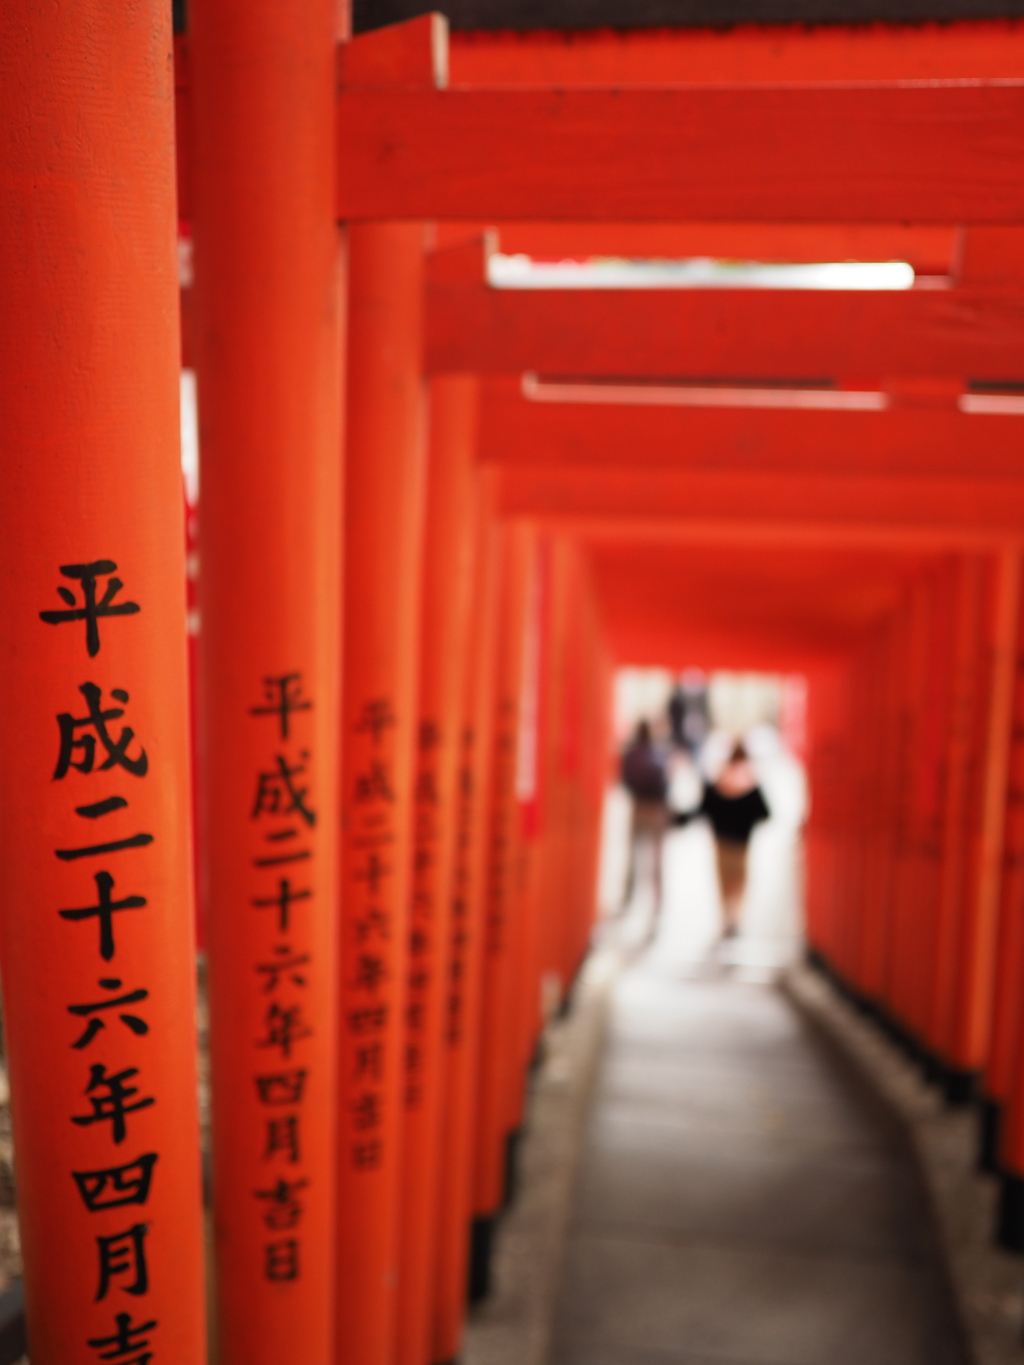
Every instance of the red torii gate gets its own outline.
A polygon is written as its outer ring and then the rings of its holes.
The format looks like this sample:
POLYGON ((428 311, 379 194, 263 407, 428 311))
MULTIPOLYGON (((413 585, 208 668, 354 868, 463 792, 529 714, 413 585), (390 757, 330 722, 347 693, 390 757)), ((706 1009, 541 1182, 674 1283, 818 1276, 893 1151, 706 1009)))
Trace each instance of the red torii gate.
MULTIPOLYGON (((684 336, 669 345, 602 350, 582 334, 611 327, 723 328, 714 362, 739 379, 820 377, 801 369, 814 347, 796 348, 812 327, 826 332, 816 364, 849 382, 871 360, 870 328, 886 328, 885 347, 868 373, 892 395, 892 412, 762 413, 655 409, 634 404, 620 420, 635 431, 632 446, 595 430, 612 419, 583 405, 510 401, 508 387, 487 386, 483 405, 483 459, 501 466, 493 473, 497 511, 518 523, 480 556, 482 584, 473 614, 479 629, 500 599, 509 608, 501 623, 497 706, 493 694, 464 701, 464 714, 490 718, 506 751, 533 757, 534 764, 507 764, 491 773, 494 823, 510 833, 502 864, 513 858, 528 890, 518 902, 506 959, 493 968, 515 1018, 496 1054, 484 1056, 502 1075, 485 1163, 494 1175, 494 1140, 517 1124, 523 1062, 539 1024, 529 994, 555 945, 544 944, 537 925, 551 851, 515 818, 548 804, 577 823, 557 827, 576 840, 580 868, 592 852, 597 789, 581 740, 558 754, 553 738, 559 708, 599 747, 606 656, 583 556, 573 545, 586 543, 599 603, 612 607, 613 637, 630 651, 652 647, 667 618, 640 621, 630 638, 623 622, 625 584, 649 582, 654 556, 629 544, 659 542, 664 565, 699 566, 722 583, 716 602, 723 616, 735 612, 739 587, 710 551, 690 547, 739 546, 759 561, 768 545, 801 547, 777 574, 773 638, 739 621, 754 648, 747 657, 811 665, 816 679, 832 679, 833 715, 819 708, 819 735, 849 725, 842 687, 876 673, 885 680, 875 713, 887 726, 913 699, 899 666, 922 676, 925 657, 963 663, 951 694, 936 692, 933 710, 950 715, 958 707, 987 749, 981 800, 967 801, 967 745, 955 750, 959 784, 949 799, 944 820, 956 856, 944 872, 936 979, 944 984, 927 995, 933 1018, 922 1035, 949 1066, 966 1075, 979 1066, 991 958, 994 861, 1001 835, 1022 502, 1012 459, 1016 420, 953 410, 964 381, 1012 379, 1019 288, 1014 228, 1024 219, 1021 30, 1017 24, 963 25, 944 30, 788 35, 772 48, 756 31, 688 40, 669 35, 604 36, 572 42, 463 40, 452 45, 455 86, 439 89, 443 31, 435 18, 368 35, 340 48, 335 215, 359 224, 353 251, 357 352, 349 367, 357 416, 349 467, 348 695, 341 761, 319 751, 325 811, 340 770, 347 774, 348 868, 353 881, 341 910, 349 951, 341 957, 350 972, 363 922, 353 919, 357 866, 355 795, 367 781, 381 801, 397 776, 402 814, 388 825, 389 851, 408 877, 418 568, 413 551, 423 424, 417 421, 419 318, 428 308, 429 366, 500 374, 523 367, 579 377, 684 375, 701 358, 684 336), (740 333, 751 325, 769 326, 762 299, 529 300, 482 297, 479 270, 459 299, 482 327, 478 351, 457 349, 436 288, 423 298, 419 220, 509 221, 508 241, 569 241, 536 221, 588 223, 576 249, 581 255, 598 242, 749 242, 754 257, 760 220, 803 220, 801 231, 776 225, 764 228, 764 242, 902 241, 912 262, 945 265, 958 283, 944 295, 853 301, 790 300, 789 356, 771 356, 740 333), (503 401, 521 437, 538 443, 515 452, 512 434, 487 425, 503 401), (957 617, 949 640, 926 625, 953 592, 957 617), (832 440, 846 465, 810 474, 815 454, 832 440), (389 509, 398 511, 404 531, 368 539, 364 556, 354 553, 373 524, 387 532, 389 509), (569 687, 570 668, 553 646, 572 634, 581 676, 569 687), (994 648, 996 683, 990 685, 974 662, 987 639, 994 648), (860 441, 878 442, 870 475, 857 470, 860 441), (654 436, 647 468, 636 458, 636 430, 654 436), (979 890, 958 910, 957 889, 966 885, 964 865, 979 890), (959 977, 948 975, 965 944, 973 967, 959 977), (541 330, 554 323, 569 334, 559 351, 541 330), (710 450, 735 463, 727 470, 704 468, 710 450), (831 566, 831 593, 805 580, 831 566), (692 468, 677 463, 675 442, 695 451, 692 468), (965 242, 951 241, 951 225, 971 224, 965 242), (894 230, 900 218, 939 226, 894 230), (950 1019, 937 1017, 954 994, 960 1002, 950 1019), (901 403, 938 404, 928 412, 900 408, 901 403), (388 407, 401 388, 401 412, 388 407)), ((299 84, 281 94, 270 45, 269 8, 219 4, 225 36, 244 25, 256 39, 248 69, 250 91, 220 84, 216 60, 233 61, 230 41, 211 59, 197 34, 198 86, 208 92, 189 110, 185 44, 179 44, 180 211, 191 222, 189 195, 211 196, 196 204, 198 290, 203 283, 204 212, 207 242, 216 234, 214 194, 227 191, 226 205, 244 226, 245 194, 270 193, 276 282, 261 298, 247 256, 223 249, 225 272, 237 269, 254 335, 273 337, 304 245, 286 240, 294 205, 286 179, 260 186, 260 150, 243 118, 227 127, 228 159, 248 141, 255 178, 236 187, 218 184, 217 165, 189 183, 189 141, 220 98, 253 98, 269 137, 280 132, 280 109, 308 113, 299 84)), ((349 1338, 333 1346, 323 1286, 330 1280, 328 1235, 317 1246, 316 1304, 303 1299, 302 1347, 309 1364, 343 1358, 348 1365, 391 1365, 395 1243, 386 1208, 395 1197, 400 1163, 390 1147, 386 1180, 369 1161, 383 1193, 360 1224, 341 1227, 344 1256, 372 1231, 375 1253, 359 1268, 363 1289, 340 1283, 349 1338)), ((297 535, 295 520, 323 512, 308 492, 294 503, 285 464, 296 459, 320 497, 330 497, 329 469, 313 464, 316 443, 262 450, 265 490, 261 530, 298 591, 330 574, 330 516, 314 515, 297 535)), ((23 930, 5 921, 4 966, 24 1182, 36 1190, 30 1163, 51 1167, 57 1149, 48 1116, 49 1074, 18 1062, 20 1034, 41 1022, 48 1038, 56 1026, 19 990, 30 984, 23 930)), ((81 1265, 92 1244, 76 1241, 65 1253, 25 1239, 33 1322, 59 1321, 61 1340, 35 1328, 33 1356, 41 1365, 65 1365, 100 1328, 93 1307, 73 1294, 80 1288, 59 1270, 81 1265)), ((814 941, 874 999, 891 1004, 906 1022, 906 958, 893 957, 899 968, 890 981, 879 946, 886 933, 886 900, 863 882, 871 912, 862 943, 851 928, 851 900, 833 921, 813 907, 814 941)), ((221 1257, 222 1306, 234 1301, 234 1318, 222 1326, 247 1332, 247 1360, 277 1359, 281 1325, 310 1287, 296 1275, 281 1275, 269 1295, 256 1258, 221 1257)), ((114 290, 122 361, 139 335, 153 335, 152 387, 131 426, 149 441, 152 412, 165 411, 174 341, 168 271, 142 307, 114 290)), ((245 598, 240 635, 207 642, 225 671, 243 663, 250 686, 261 647, 313 648, 330 621, 316 622, 309 640, 290 633, 290 596, 245 598)), ((58 192, 45 220, 112 271, 111 254, 95 247, 103 235, 103 187, 122 181, 128 111, 101 118, 89 100, 74 101, 85 142, 113 139, 110 169, 89 207, 100 216, 88 232, 58 192)), ((307 59, 321 75, 315 86, 321 121, 302 124, 300 166, 310 172, 301 192, 324 206, 323 240, 328 248, 332 168, 323 154, 335 33, 325 8, 307 59)), ((158 533, 137 547, 134 524, 150 526, 134 504, 99 501, 94 487, 62 513, 69 523, 126 538, 157 583, 151 559, 167 538, 170 514, 156 492, 131 485, 154 518, 158 533)), ((327 428, 341 364, 268 366, 253 400, 272 413, 275 424, 297 400, 323 411, 327 428)), ((240 556, 262 573, 251 518, 231 524, 232 498, 254 471, 224 463, 211 558, 229 605, 240 556)), ((143 40, 169 47, 165 17, 152 33, 132 30, 133 48, 118 51, 153 102, 155 212, 170 205, 170 92, 140 57, 143 40)), ((200 1306, 194 1275, 176 1303, 166 1279, 154 1290, 177 1362, 198 1363, 200 1306)), ((398 1006, 408 905, 393 888, 386 908, 388 1000, 374 998, 368 1013, 398 1006)), ((182 914, 145 946, 145 965, 175 964, 177 1024, 187 1030, 187 975, 181 969, 182 914)), ((389 1139, 400 1135, 394 1051, 403 1038, 396 1016, 369 1028, 374 1047, 387 1035, 387 1077, 359 1112, 373 1111, 387 1089, 389 1139)), ((32 476, 39 499, 30 505, 19 482, 10 505, 24 521, 52 491, 38 480, 64 466, 60 420, 43 425, 44 459, 32 476)), ((211 309, 211 293, 199 301, 202 368, 242 318, 229 300, 222 324, 211 309)), ((74 343, 102 378, 106 344, 91 331, 97 301, 87 293, 69 295, 83 330, 74 343)), ((14 218, 7 258, 22 263, 19 280, 30 279, 45 255, 14 218)), ((10 374, 21 375, 17 351, 43 329, 17 291, 10 374)), ((179 759, 174 791, 183 787, 182 745, 174 739, 183 704, 180 688, 154 719, 179 759)), ((27 744, 5 751, 11 791, 39 784, 27 744)), ((738 644, 710 622, 693 618, 693 644, 723 657, 738 644)), ((222 1230, 256 1246, 246 1203, 222 1206, 222 1230)), ((73 469, 105 460, 106 419, 84 429, 85 452, 73 469)), ((27 1218, 61 1220, 73 1191, 24 1204, 27 1218)), ((214 730, 249 694, 207 691, 214 730)), ((174 621, 143 661, 154 683, 166 669, 174 621)), ((19 205, 25 197, 25 165, 5 160, 4 188, 19 205)), ((33 675, 12 655, 5 675, 12 707, 33 675)), ((879 830, 868 831, 871 867, 883 878, 891 856, 879 830)), ((556 960, 570 968, 585 939, 575 920, 556 960)), ((52 149, 30 143, 29 174, 50 174, 52 149)), ((221 1007, 222 1056, 241 1038, 239 1022, 221 1007)), ((335 698, 338 666, 315 655, 325 697, 335 698)), ((327 318, 333 284, 330 262, 312 286, 327 318)), ((60 54, 72 67, 81 43, 54 25, 60 54)), ((198 1211, 183 1202, 177 1229, 194 1243, 198 1211)), ((308 945, 329 953, 331 926, 321 918, 308 945)), ((13 115, 24 119, 23 82, 8 82, 13 115)), ((189 1071, 167 1059, 167 1081, 187 1090, 189 1071)), ((32 871, 14 824, 11 862, 32 871)), ((322 847, 327 887, 338 843, 327 836, 322 847)), ((921 750, 938 763, 942 744, 922 729, 921 750)), ((239 851, 223 841, 210 843, 212 864, 239 851)), ((195 1109, 187 1102, 174 1141, 181 1146, 195 1109)), ((36 32, 29 5, 16 6, 15 23, 36 32)), ((121 67, 87 69, 107 89, 121 67)), ((179 809, 161 811, 181 848, 179 809)), ((490 513, 484 502, 478 544, 487 544, 490 513)), ((821 822, 813 837, 819 854, 832 827, 821 822)), ((21 601, 23 582, 11 578, 7 601, 21 601)), ((23 425, 31 414, 19 397, 12 405, 23 425)), ((339 1074, 337 1088, 348 1097, 353 1075, 339 1074)), ((175 1181, 189 1167, 176 1148, 175 1181)), ((188 861, 182 852, 173 870, 180 883, 188 861)), ((876 770, 858 758, 864 785, 876 770)), ((53 723, 40 711, 34 737, 53 723)), ((291 23, 303 23, 301 6, 290 9, 291 23)), ((839 817, 849 823, 856 812, 838 805, 839 817)))
POLYGON ((1017 223, 1024 207, 1013 173, 1024 151, 1014 132, 1017 106, 1023 99, 1019 27, 997 26, 1002 53, 992 30, 983 56, 967 55, 967 79, 958 74, 952 43, 927 75, 893 80, 893 43, 879 40, 889 71, 879 76, 870 46, 855 79, 814 71, 810 57, 813 35, 804 35, 803 53, 788 79, 764 53, 719 84, 697 74, 699 65, 663 86, 608 80, 605 90, 572 65, 589 43, 549 43, 554 68, 566 53, 557 88, 502 82, 500 58, 486 70, 485 82, 440 88, 445 66, 440 26, 426 18, 357 38, 341 67, 338 106, 338 209, 340 218, 432 217, 494 222, 506 219, 718 220, 727 219, 827 222, 1017 223))

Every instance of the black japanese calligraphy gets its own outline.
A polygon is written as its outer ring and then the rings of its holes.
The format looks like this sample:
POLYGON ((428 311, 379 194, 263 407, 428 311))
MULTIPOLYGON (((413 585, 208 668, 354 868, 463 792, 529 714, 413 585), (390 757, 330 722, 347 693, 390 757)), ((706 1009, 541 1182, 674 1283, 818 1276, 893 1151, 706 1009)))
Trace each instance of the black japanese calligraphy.
POLYGON ((280 738, 284 740, 289 738, 289 718, 293 713, 312 710, 312 702, 302 697, 301 673, 291 673, 282 676, 274 677, 265 677, 263 681, 266 705, 250 708, 250 714, 255 716, 274 715, 278 717, 280 738))
POLYGON ((126 1279, 129 1283, 120 1283, 119 1288, 128 1295, 143 1296, 148 1290, 148 1273, 145 1251, 145 1240, 148 1229, 147 1224, 137 1223, 126 1231, 108 1236, 96 1236, 99 1259, 99 1286, 95 1297, 97 1302, 105 1298, 114 1280, 126 1279))
POLYGON ((308 1187, 309 1181, 305 1177, 291 1182, 281 1177, 271 1189, 254 1191, 255 1197, 265 1202, 264 1219, 266 1226, 275 1231, 287 1230, 296 1226, 300 1220, 303 1210, 303 1206, 298 1196, 298 1192, 308 1187))
POLYGON ((381 759, 373 759, 365 771, 356 775, 354 785, 354 797, 357 803, 363 804, 377 802, 394 803, 396 798, 388 763, 381 759))
MULTIPOLYGON (((85 1029, 71 1047, 81 1049, 89 1045, 98 1032, 105 1028, 105 1020, 96 1016, 102 1011, 139 1003, 148 998, 149 992, 143 988, 110 999, 88 1004, 68 1005, 68 1012, 76 1016, 89 1019, 85 1029)), ((134 1035, 143 1036, 149 1032, 149 1025, 135 1013, 120 1012, 117 1017, 134 1035)), ((101 978, 98 983, 103 990, 112 991, 120 989, 122 982, 120 978, 101 978)))
POLYGON ((390 698, 375 698, 364 703, 358 720, 355 726, 356 733, 370 734, 375 745, 379 745, 385 733, 397 724, 390 698))
POLYGON ((112 796, 112 797, 93 803, 81 806, 75 808, 76 814, 87 819, 97 819, 116 810, 126 808, 128 804, 127 800, 120 796, 112 796))
POLYGON ((268 1119, 264 1159, 269 1160, 279 1153, 283 1153, 286 1161, 293 1164, 300 1160, 299 1141, 299 1120, 297 1116, 291 1115, 283 1117, 268 1119))
POLYGON ((383 1004, 349 1012, 348 1018, 349 1025, 353 1034, 358 1035, 382 1031, 387 1027, 388 1007, 383 1004))
POLYGON ((105 1064, 99 1063, 90 1067, 90 1081, 84 1093, 91 1098, 92 1114, 83 1116, 73 1116, 71 1120, 76 1125, 86 1127, 101 1122, 110 1122, 114 1144, 123 1142, 127 1134, 125 1116, 153 1105, 156 1101, 149 1096, 129 1104, 132 1097, 139 1093, 138 1087, 124 1084, 139 1073, 137 1068, 127 1068, 115 1074, 108 1074, 105 1064))
POLYGON ((293 891, 289 879, 281 878, 278 885, 278 891, 276 896, 254 898, 252 904, 258 908, 276 907, 278 911, 278 927, 281 932, 287 932, 290 926, 290 909, 293 903, 310 898, 313 892, 307 888, 293 891))
MULTIPOLYGON (((149 758, 131 725, 122 723, 130 698, 124 687, 111 687, 106 702, 101 684, 88 679, 77 686, 85 705, 84 715, 70 710, 57 714, 59 746, 52 780, 63 781, 73 769, 84 776, 113 772, 142 779, 149 773, 149 758)), ((40 611, 41 621, 53 625, 84 621, 86 654, 95 659, 101 648, 100 621, 139 614, 140 604, 120 596, 123 586, 114 559, 61 565, 60 572, 77 585, 76 592, 61 584, 56 589, 66 608, 40 611)), ((111 1071, 103 1062, 92 1064, 84 1091, 90 1111, 70 1115, 70 1122, 80 1128, 109 1124, 109 1138, 116 1147, 127 1139, 129 1117, 157 1103, 133 1082, 140 1072, 134 1065, 111 1071)), ((65 1006, 81 1030, 69 1045, 79 1051, 92 1046, 99 1034, 110 1026, 140 1040, 151 1031, 141 1007, 150 997, 143 985, 126 989, 120 976, 99 977, 98 997, 65 1006)), ((69 1172, 86 1212, 93 1215, 128 1206, 147 1205, 159 1153, 150 1151, 122 1164, 69 1172)), ((96 1303, 115 1291, 136 1297, 148 1293, 147 1240, 149 1225, 138 1221, 123 1231, 96 1233, 98 1276, 96 1303)), ((56 911, 66 921, 98 920, 98 953, 105 962, 115 957, 114 917, 121 912, 146 908, 147 897, 135 894, 114 897, 115 877, 106 869, 93 873, 97 903, 56 911)), ((131 1365, 150 1365, 150 1334, 159 1326, 155 1320, 135 1321, 129 1312, 115 1313, 112 1333, 88 1338, 84 1344, 102 1361, 131 1365)), ((64 864, 144 849, 155 841, 151 832, 118 829, 116 819, 103 836, 52 850, 64 864)), ((93 794, 98 798, 73 807, 78 818, 95 823, 129 807, 125 796, 93 794)))
POLYGON ((55 856, 63 861, 74 861, 83 857, 106 855, 129 849, 147 846, 154 841, 154 836, 148 833, 141 832, 132 836, 112 841, 69 849, 55 849, 55 856))
MULTIPOLYGON (((316 822, 316 813, 305 804, 309 786, 299 786, 294 779, 301 777, 306 771, 305 763, 290 765, 284 755, 278 755, 274 769, 258 773, 257 788, 251 818, 256 820, 261 814, 288 815, 294 813, 312 828, 316 822)), ((308 751, 302 750, 301 757, 308 760, 308 751)))
POLYGON ((291 1281, 299 1278, 299 1242, 295 1239, 283 1239, 266 1245, 265 1275, 269 1281, 291 1281))
POLYGON ((265 1019, 266 1035, 257 1041, 257 1046, 267 1048, 277 1047, 285 1059, 289 1059, 296 1041, 312 1036, 312 1031, 303 1023, 301 1005, 283 1007, 275 1002, 269 1006, 265 1019))
MULTIPOLYGON (((253 1040, 256 1048, 276 1051, 285 1062, 314 1034, 294 992, 309 992, 313 960, 296 907, 313 898, 313 889, 281 874, 292 864, 312 862, 314 850, 307 841, 317 824, 317 813, 311 800, 311 752, 304 748, 293 750, 286 744, 301 727, 301 715, 313 710, 313 701, 304 694, 301 672, 263 677, 263 702, 248 709, 264 725, 267 717, 276 723, 275 749, 279 741, 284 751, 270 752, 255 774, 255 792, 248 814, 257 827, 262 845, 251 859, 255 869, 276 869, 276 893, 267 889, 251 898, 254 908, 272 910, 267 929, 283 937, 261 949, 253 965, 260 995, 273 997, 264 1010, 264 1033, 253 1040)), ((252 1191, 266 1227, 275 1232, 297 1229, 304 1208, 300 1196, 311 1182, 301 1171, 292 1171, 290 1179, 279 1178, 270 1186, 252 1191)), ((254 1076, 258 1103, 273 1110, 302 1105, 308 1078, 307 1067, 290 1067, 283 1071, 254 1076)), ((301 1165, 299 1113, 266 1116, 263 1160, 301 1165)), ((264 1279, 281 1283, 299 1279, 300 1242, 296 1236, 273 1241, 265 1246, 264 1279)))
POLYGON ((306 987, 308 978, 299 970, 311 961, 309 954, 294 954, 287 944, 275 945, 272 950, 277 960, 267 963, 257 964, 256 970, 264 979, 264 993, 275 992, 284 980, 301 987, 306 987))
POLYGON ((354 982, 355 986, 359 989, 374 991, 387 981, 389 977, 386 961, 383 957, 368 953, 361 953, 358 957, 354 982))
POLYGON ((146 1334, 155 1330, 159 1326, 155 1320, 134 1324, 129 1313, 118 1313, 115 1318, 115 1333, 108 1337, 87 1339, 87 1345, 98 1352, 99 1359, 123 1365, 148 1365, 153 1358, 152 1353, 144 1350, 150 1343, 146 1334))
POLYGON ((113 576, 118 566, 113 560, 101 559, 86 563, 61 565, 60 572, 67 578, 78 581, 81 586, 81 605, 77 601, 74 593, 62 585, 57 587, 57 593, 67 605, 66 609, 39 611, 40 618, 46 623, 55 625, 76 621, 84 621, 86 625, 86 648, 90 657, 95 657, 100 649, 98 623, 101 618, 133 615, 140 611, 139 605, 131 601, 114 602, 123 585, 120 579, 113 576), (97 602, 97 579, 107 577, 102 597, 97 602))
POLYGON ((364 863, 354 874, 357 881, 362 881, 366 883, 371 895, 377 896, 385 879, 392 875, 392 867, 374 851, 369 851, 364 863))
POLYGON ((355 1080, 383 1081, 384 1071, 384 1048, 382 1042, 376 1040, 366 1043, 359 1043, 355 1049, 355 1080))
POLYGON ((113 915, 118 912, 143 908, 148 904, 145 897, 133 895, 114 901, 111 895, 115 881, 109 872, 102 871, 94 874, 98 897, 98 904, 82 908, 64 909, 57 911, 62 918, 75 922, 95 918, 99 920, 99 952, 105 961, 109 961, 116 955, 113 930, 113 915))
POLYGON ((122 726, 118 739, 114 740, 108 730, 108 725, 125 714, 124 707, 130 695, 121 688, 112 689, 110 696, 123 705, 102 708, 102 688, 91 682, 85 682, 78 687, 86 702, 88 715, 76 718, 69 712, 57 715, 60 739, 59 755, 54 774, 54 780, 63 779, 71 766, 84 773, 91 773, 94 768, 97 740, 107 756, 96 770, 102 772, 118 766, 136 777, 144 777, 148 769, 148 756, 143 748, 134 759, 127 752, 135 734, 131 726, 122 726))
POLYGON ((306 1069, 295 1068, 280 1073, 254 1077, 260 1102, 268 1106, 285 1106, 298 1104, 302 1101, 307 1074, 306 1069))
POLYGON ((356 1142, 352 1147, 353 1163, 356 1169, 367 1171, 380 1168, 383 1157, 383 1144, 378 1138, 367 1141, 356 1142))
POLYGON ((147 1153, 122 1166, 89 1171, 71 1172, 86 1207, 91 1213, 132 1204, 145 1205, 148 1199, 154 1167, 158 1159, 157 1153, 147 1153))
POLYGON ((374 1092, 366 1092, 358 1097, 352 1106, 356 1129, 363 1130, 379 1127, 383 1121, 381 1096, 374 1092))

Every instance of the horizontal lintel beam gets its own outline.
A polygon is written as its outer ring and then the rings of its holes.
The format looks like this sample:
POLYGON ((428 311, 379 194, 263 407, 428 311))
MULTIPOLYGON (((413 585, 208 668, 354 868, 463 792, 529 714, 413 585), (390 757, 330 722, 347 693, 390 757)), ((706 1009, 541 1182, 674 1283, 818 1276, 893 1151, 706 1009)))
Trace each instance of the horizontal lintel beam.
POLYGON ((895 407, 886 411, 840 411, 648 406, 612 403, 533 402, 523 397, 519 381, 491 378, 483 385, 479 450, 482 460, 513 469, 565 467, 580 477, 604 469, 718 470, 735 478, 749 472, 776 470, 796 475, 830 472, 838 475, 1024 478, 1020 451, 1024 435, 1024 416, 966 414, 953 408, 895 407))
POLYGON ((841 476, 828 473, 725 472, 708 470, 682 472, 641 468, 592 470, 582 479, 578 470, 561 468, 503 469, 499 483, 499 504, 505 515, 652 518, 680 516, 710 518, 847 524, 928 528, 941 527, 1014 537, 1024 533, 1024 482, 1001 479, 874 477, 841 476))
POLYGON ((985 82, 772 87, 626 89, 401 89, 343 88, 337 98, 339 219, 451 219, 496 221, 529 219, 880 221, 1024 223, 1024 82, 985 82))
POLYGON ((572 512, 532 514, 530 519, 550 530, 595 547, 668 545, 762 547, 766 550, 799 548, 867 551, 882 554, 942 554, 956 552, 992 552, 1007 549, 1024 549, 1024 529, 972 527, 949 523, 925 525, 897 521, 882 523, 869 517, 840 523, 828 519, 736 516, 727 511, 717 516, 654 513, 621 515, 572 512))
POLYGON ((996 380, 1024 380, 1024 292, 991 287, 916 289, 897 291, 701 288, 633 289, 490 289, 482 280, 476 286, 433 285, 428 289, 426 359, 431 372, 473 369, 482 373, 536 373, 572 376, 753 376, 783 380, 814 377, 945 375, 996 380))

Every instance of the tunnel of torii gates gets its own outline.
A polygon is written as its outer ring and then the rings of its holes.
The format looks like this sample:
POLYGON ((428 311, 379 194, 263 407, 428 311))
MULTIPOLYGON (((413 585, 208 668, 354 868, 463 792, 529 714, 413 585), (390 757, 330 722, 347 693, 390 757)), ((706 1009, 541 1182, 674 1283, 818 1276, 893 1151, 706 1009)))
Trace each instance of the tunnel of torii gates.
POLYGON ((1020 579, 1024 516, 1024 26, 1011 21, 849 29, 452 34, 433 16, 349 39, 333 0, 195 0, 188 33, 173 38, 165 0, 53 7, 8 0, 0 13, 0 428, 4 431, 0 766, 0 952, 32 1365, 206 1361, 208 1278, 223 1365, 434 1365, 457 1358, 467 1291, 484 1294, 532 1057, 546 1016, 565 1004, 592 928, 602 795, 610 775, 609 680, 616 662, 737 667, 806 674, 813 805, 806 835, 808 940, 818 959, 918 1056, 952 1102, 980 1101, 982 1159, 1003 1176, 1001 1240, 1024 1246, 1024 805, 1024 713, 1020 579), (538 257, 910 262, 917 282, 905 291, 499 290, 487 285, 488 252, 538 257), (202 473, 196 726, 191 725, 177 400, 182 349, 198 380, 202 473), (195 1029, 195 885, 208 970, 212 1113, 211 1240, 205 1257, 195 1029))

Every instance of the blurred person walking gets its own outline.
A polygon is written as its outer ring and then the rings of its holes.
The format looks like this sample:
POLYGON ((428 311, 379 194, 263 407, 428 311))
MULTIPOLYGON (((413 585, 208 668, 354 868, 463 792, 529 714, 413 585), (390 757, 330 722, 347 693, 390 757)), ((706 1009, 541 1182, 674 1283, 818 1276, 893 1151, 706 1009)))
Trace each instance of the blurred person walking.
POLYGON ((734 937, 739 931, 740 912, 746 887, 749 840, 756 825, 770 818, 770 812, 743 742, 737 742, 715 782, 704 786, 701 803, 695 810, 674 815, 673 824, 680 825, 703 816, 711 825, 715 841, 716 859, 723 909, 723 939, 734 937))
POLYGON ((662 856, 663 840, 668 818, 666 799, 669 785, 666 756, 661 746, 655 742, 649 721, 643 720, 637 724, 633 737, 623 753, 621 764, 621 782, 632 798, 632 816, 628 865, 621 910, 628 907, 635 891, 638 849, 642 845, 649 847, 652 860, 652 878, 654 893, 654 920, 656 924, 662 901, 662 856))
POLYGON ((707 685, 704 674, 698 670, 690 669, 679 678, 670 695, 667 705, 667 717, 674 747, 678 750, 686 750, 693 758, 697 755, 707 737, 709 726, 707 685))

